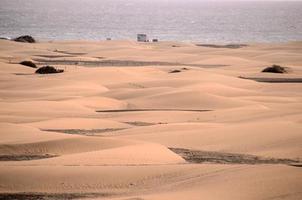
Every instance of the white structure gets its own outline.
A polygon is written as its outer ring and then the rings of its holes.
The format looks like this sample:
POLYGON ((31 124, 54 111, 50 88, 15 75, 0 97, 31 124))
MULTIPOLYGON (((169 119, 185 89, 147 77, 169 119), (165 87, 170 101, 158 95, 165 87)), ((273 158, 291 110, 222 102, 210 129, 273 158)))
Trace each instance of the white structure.
POLYGON ((137 34, 137 41, 140 42, 148 42, 148 39, 146 34, 137 34))

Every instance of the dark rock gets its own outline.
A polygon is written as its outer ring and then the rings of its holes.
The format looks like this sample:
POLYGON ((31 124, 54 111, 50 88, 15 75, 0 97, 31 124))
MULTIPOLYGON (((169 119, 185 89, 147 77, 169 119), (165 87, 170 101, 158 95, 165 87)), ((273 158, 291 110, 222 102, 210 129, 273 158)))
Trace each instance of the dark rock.
POLYGON ((262 70, 262 72, 271 73, 287 73, 287 72, 286 68, 282 67, 278 65, 273 65, 273 66, 265 68, 266 69, 262 70))
POLYGON ((23 61, 19 63, 22 65, 27 66, 33 68, 37 68, 36 64, 31 61, 23 61))
POLYGON ((42 67, 38 69, 37 69, 35 73, 42 74, 46 74, 57 73, 61 73, 65 71, 62 69, 56 69, 55 67, 51 66, 44 66, 42 67))
POLYGON ((32 36, 28 35, 24 35, 13 39, 13 41, 19 42, 30 43, 35 43, 36 42, 34 38, 32 36))

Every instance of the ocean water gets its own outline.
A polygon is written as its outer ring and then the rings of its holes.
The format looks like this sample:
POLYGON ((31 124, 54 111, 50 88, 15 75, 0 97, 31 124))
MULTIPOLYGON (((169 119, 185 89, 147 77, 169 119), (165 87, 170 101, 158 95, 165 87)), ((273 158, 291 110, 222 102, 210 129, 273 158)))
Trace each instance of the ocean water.
POLYGON ((202 0, 0 0, 0 37, 13 37, 28 34, 42 40, 72 40, 76 39, 89 40, 103 40, 109 37, 113 39, 136 39, 136 33, 146 33, 151 38, 158 38, 159 40, 188 41, 210 43, 225 43, 264 42, 302 41, 302 2, 290 2, 286 1, 276 2, 257 1, 241 2, 208 1, 202 0))

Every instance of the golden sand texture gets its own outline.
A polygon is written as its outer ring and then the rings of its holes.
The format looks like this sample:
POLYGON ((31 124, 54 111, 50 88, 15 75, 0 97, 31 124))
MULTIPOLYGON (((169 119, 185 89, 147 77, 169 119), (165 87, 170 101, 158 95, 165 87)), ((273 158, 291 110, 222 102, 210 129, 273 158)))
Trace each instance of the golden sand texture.
POLYGON ((302 199, 302 172, 301 168, 302 150, 302 82, 289 80, 300 80, 302 76, 302 42, 296 42, 277 44, 252 44, 231 48, 227 46, 199 45, 175 42, 141 43, 130 41, 108 41, 98 42, 76 41, 44 42, 29 44, 0 40, 0 199, 86 199, 155 200, 180 199, 198 200, 239 199, 251 200, 258 199, 302 199), (39 66, 49 64, 64 70, 64 73, 40 75, 34 73, 36 69, 17 64, 24 60, 31 60, 39 66), (290 67, 289 74, 260 73, 263 68, 274 64, 290 67))

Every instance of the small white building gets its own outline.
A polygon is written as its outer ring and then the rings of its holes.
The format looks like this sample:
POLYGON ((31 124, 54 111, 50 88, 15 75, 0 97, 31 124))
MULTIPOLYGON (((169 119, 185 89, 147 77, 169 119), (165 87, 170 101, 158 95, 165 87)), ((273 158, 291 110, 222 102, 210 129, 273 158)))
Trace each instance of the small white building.
POLYGON ((137 41, 140 42, 148 42, 148 39, 146 34, 137 34, 137 41))

